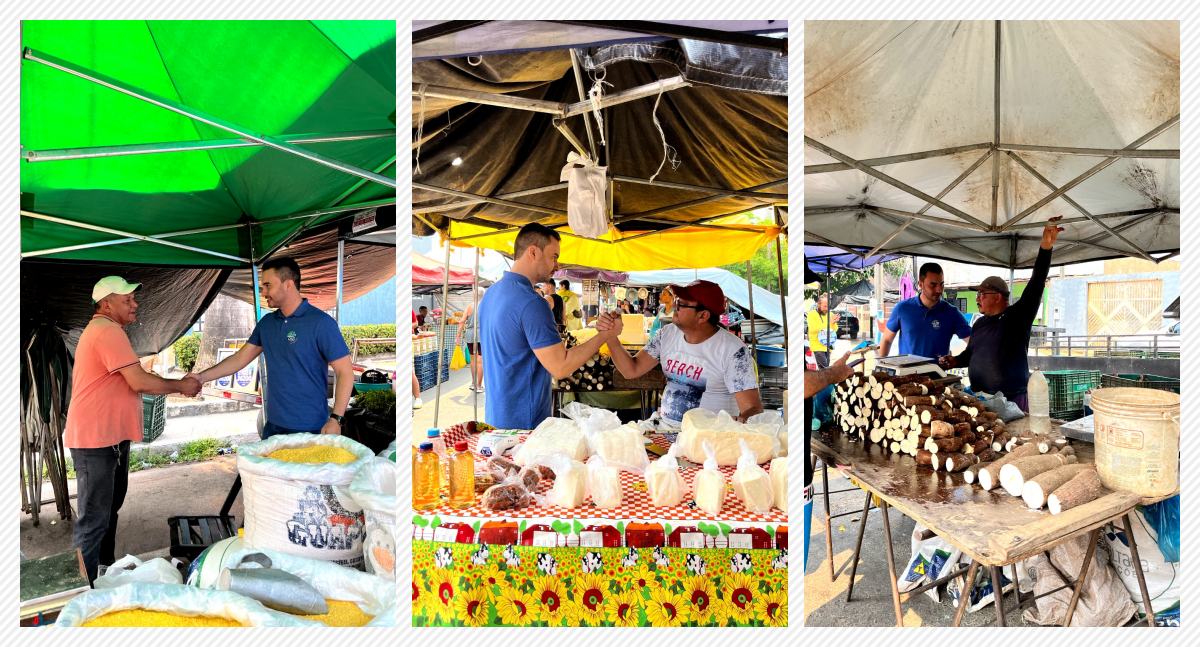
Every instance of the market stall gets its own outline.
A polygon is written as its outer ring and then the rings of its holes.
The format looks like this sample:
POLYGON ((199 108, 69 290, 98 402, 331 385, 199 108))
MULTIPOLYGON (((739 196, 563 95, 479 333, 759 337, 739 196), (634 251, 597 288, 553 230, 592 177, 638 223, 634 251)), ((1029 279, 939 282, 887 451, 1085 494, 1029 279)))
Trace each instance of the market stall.
MULTIPOLYGON (((764 46, 784 44, 786 39, 743 34, 723 44, 658 38, 653 45, 629 41, 592 47, 492 54, 479 40, 477 54, 457 59, 472 30, 466 28, 425 41, 447 43, 447 54, 414 63, 414 235, 437 231, 453 245, 492 249, 511 255, 519 226, 539 221, 562 235, 559 264, 599 272, 703 268, 746 261, 762 247, 777 242, 786 225, 786 58, 764 46), (569 152, 607 167, 606 231, 587 238, 568 225, 568 183, 558 179, 569 152), (479 151, 521 150, 498 164, 493 153, 481 164, 479 151), (710 74, 686 63, 702 56, 724 74, 710 74), (748 215, 755 207, 774 207, 774 217, 765 223, 748 215)), ((786 513, 761 501, 752 512, 722 488, 716 510, 701 511, 694 492, 703 455, 676 462, 667 452, 680 451, 679 437, 633 423, 633 428, 603 430, 630 438, 632 452, 648 464, 608 474, 604 487, 562 504, 574 478, 572 464, 553 461, 516 507, 449 507, 438 500, 420 500, 414 530, 413 624, 422 625, 786 625, 786 513), (677 478, 680 497, 656 498, 656 483, 677 478), (459 563, 480 566, 458 572, 459 563)), ((473 471, 488 479, 490 436, 481 420, 444 429, 443 447, 459 439, 473 471)), ((783 478, 787 461, 777 459, 769 472, 758 467, 782 456, 782 449, 751 457, 742 474, 783 478)), ((517 453, 549 430, 516 430, 517 453)), ((728 480, 737 456, 706 477, 728 480)), ((575 459, 586 460, 602 453, 583 446, 575 459)), ((580 405, 561 405, 562 416, 580 405)), ((569 428, 570 420, 550 424, 569 428)))
MULTIPOLYGON (((78 310, 57 303, 87 304, 87 288, 101 276, 117 273, 154 287, 141 296, 140 317, 153 324, 130 329, 130 340, 139 356, 157 353, 193 325, 211 299, 223 288, 254 303, 259 318, 258 268, 264 260, 292 249, 308 254, 302 272, 312 268, 317 301, 330 308, 390 277, 394 262, 379 263, 378 248, 395 222, 395 22, 350 21, 307 22, 169 21, 27 21, 22 24, 21 214, 22 294, 43 302, 23 318, 23 382, 27 384, 22 432, 22 471, 27 476, 49 468, 61 517, 71 517, 61 438, 71 360, 66 349, 78 310), (346 264, 347 242, 355 263, 346 264), (369 268, 357 264, 374 257, 369 268)), ((211 596, 182 594, 188 603, 173 608, 190 617, 215 600, 211 596)), ((151 590, 144 596, 116 596, 103 603, 133 608, 159 594, 151 590)), ((43 503, 36 478, 22 500, 35 518, 43 503)), ((231 614, 244 625, 273 623, 245 610, 231 614)), ((203 538, 206 544, 229 534, 182 537, 177 548, 203 538)))
MULTIPOLYGON (((1031 267, 1042 241, 1036 234, 1053 216, 1066 216, 1050 262, 1060 264, 1129 256, 1157 262, 1179 253, 1179 161, 1178 24, 1167 22, 917 22, 810 22, 806 38, 806 126, 805 243, 815 247, 808 266, 819 273, 864 268, 898 254, 912 254, 1008 269, 1031 267), (899 77, 920 79, 907 85, 890 82, 899 77)), ((1105 433, 1096 434, 1096 447, 1074 440, 1047 447, 1041 430, 995 443, 991 421, 979 421, 980 407, 960 402, 963 391, 938 384, 919 413, 872 390, 875 383, 889 386, 905 373, 880 361, 877 369, 868 368, 835 388, 834 411, 812 449, 821 458, 827 553, 832 554, 828 469, 833 464, 867 492, 858 546, 873 495, 883 515, 894 608, 900 624, 901 602, 887 521, 888 508, 899 509, 971 563, 968 569, 923 583, 909 594, 945 585, 966 589, 955 622, 977 604, 977 571, 1000 593, 993 595, 999 624, 1004 622, 1003 593, 1016 583, 1005 580, 1000 567, 1021 562, 1045 548, 1077 542, 1089 547, 1059 579, 1075 593, 1057 614, 1042 608, 1044 590, 1019 602, 1043 624, 1069 624, 1084 589, 1111 572, 1107 560, 1093 560, 1096 539, 1104 529, 1138 560, 1132 509, 1178 493, 1177 481, 1159 491, 1144 491, 1122 479, 1138 471, 1131 462, 1116 470, 1107 468, 1105 433), (915 414, 953 415, 971 434, 984 436, 1001 461, 1037 437, 1036 456, 1012 457, 1047 466, 1058 460, 1097 468, 1088 484, 1089 499, 1059 515, 1042 511, 1048 491, 1023 502, 972 486, 973 461, 987 459, 956 453, 948 460, 938 453, 966 434, 957 431, 936 439, 930 420, 910 423, 915 414), (1071 459, 1045 456, 1070 446, 1071 459), (974 411, 959 421, 964 406, 974 411), (973 584, 955 583, 964 574, 973 584)), ((1105 605, 1116 615, 1090 617, 1097 624, 1122 624, 1133 614, 1133 601, 1155 623, 1140 563, 1128 574, 1134 583, 1105 605)), ((1167 474, 1179 459, 1168 429, 1161 461, 1167 474)), ((1134 425, 1152 434, 1145 422, 1107 419, 1112 426, 1134 425)), ((1159 401, 1147 390, 1130 396, 1148 405, 1159 401)))

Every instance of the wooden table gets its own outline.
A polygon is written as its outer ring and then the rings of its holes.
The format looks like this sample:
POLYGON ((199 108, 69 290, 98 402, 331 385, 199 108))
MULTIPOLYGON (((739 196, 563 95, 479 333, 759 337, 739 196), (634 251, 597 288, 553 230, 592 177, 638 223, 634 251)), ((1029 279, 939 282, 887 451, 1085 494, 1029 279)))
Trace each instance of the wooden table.
MULTIPOLYGON (((979 569, 988 568, 993 582, 1001 582, 1000 570, 1011 564, 1019 602, 1019 584, 1015 564, 1088 531, 1089 541, 1084 566, 1073 582, 1041 595, 1047 595, 1072 585, 1074 590, 1064 623, 1069 626, 1091 562, 1100 531, 1106 524, 1120 520, 1125 529, 1150 627, 1154 617, 1129 518, 1135 506, 1153 501, 1128 492, 1110 492, 1096 500, 1058 515, 1029 509, 1019 497, 1009 496, 1001 490, 985 491, 976 485, 967 485, 960 474, 948 474, 917 466, 912 456, 885 453, 881 446, 858 443, 839 433, 826 432, 812 438, 811 452, 822 459, 826 540, 832 580, 834 576, 828 478, 829 465, 855 480, 866 493, 852 564, 846 601, 850 601, 868 514, 874 494, 880 500, 893 602, 898 627, 902 625, 901 599, 892 547, 888 508, 894 508, 920 523, 971 559, 953 626, 960 625, 979 569)), ((910 597, 963 574, 962 568, 908 593, 910 597)), ((998 626, 1005 626, 1001 588, 994 597, 998 626)), ((1091 448, 1079 447, 1080 458, 1086 460, 1091 448)))

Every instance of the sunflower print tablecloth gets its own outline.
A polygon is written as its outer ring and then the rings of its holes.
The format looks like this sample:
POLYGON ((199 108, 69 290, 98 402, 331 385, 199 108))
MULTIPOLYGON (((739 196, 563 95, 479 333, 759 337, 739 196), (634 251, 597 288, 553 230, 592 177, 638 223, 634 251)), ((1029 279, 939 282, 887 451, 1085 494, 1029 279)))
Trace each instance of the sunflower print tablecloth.
POLYGON ((635 548, 550 548, 413 541, 412 626, 787 626, 787 550, 635 548))

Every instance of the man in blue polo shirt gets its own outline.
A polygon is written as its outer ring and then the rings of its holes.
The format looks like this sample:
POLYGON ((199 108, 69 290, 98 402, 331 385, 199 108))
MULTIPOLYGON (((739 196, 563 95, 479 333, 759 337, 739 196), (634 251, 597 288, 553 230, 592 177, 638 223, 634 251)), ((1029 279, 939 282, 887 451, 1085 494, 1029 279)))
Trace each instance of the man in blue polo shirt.
POLYGON ((267 364, 266 423, 262 432, 263 439, 277 434, 306 433, 340 434, 342 418, 348 405, 353 388, 354 377, 348 349, 335 320, 300 296, 300 270, 295 260, 285 257, 269 259, 261 266, 260 289, 270 308, 276 308, 258 322, 247 343, 233 355, 195 376, 204 383, 238 372, 264 352, 267 364), (334 405, 331 413, 326 400, 328 366, 332 366, 336 376, 334 405))
POLYGON ((919 272, 918 286, 920 291, 917 296, 900 302, 894 307, 883 332, 879 356, 887 356, 897 333, 901 333, 899 353, 935 358, 948 354, 951 337, 956 335, 965 341, 971 335, 971 329, 962 313, 955 307, 941 298, 944 288, 943 270, 939 264, 930 262, 922 265, 919 272))
POLYGON ((511 270, 488 289, 479 305, 479 333, 483 351, 488 360, 486 383, 485 422, 500 429, 532 429, 551 415, 551 377, 560 379, 567 377, 597 353, 600 346, 615 338, 616 331, 608 327, 586 342, 567 350, 560 336, 552 313, 545 300, 534 288, 535 283, 548 281, 556 269, 560 248, 560 234, 535 222, 520 229, 514 244, 514 263, 511 270))

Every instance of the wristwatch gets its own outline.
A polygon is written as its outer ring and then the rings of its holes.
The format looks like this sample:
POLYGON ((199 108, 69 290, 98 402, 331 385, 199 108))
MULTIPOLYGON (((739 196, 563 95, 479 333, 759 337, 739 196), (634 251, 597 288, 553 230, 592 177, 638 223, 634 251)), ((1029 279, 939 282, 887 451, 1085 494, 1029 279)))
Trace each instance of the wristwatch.
POLYGON ((339 423, 340 426, 343 422, 345 416, 337 414, 331 412, 329 416, 330 419, 334 420, 339 423))

